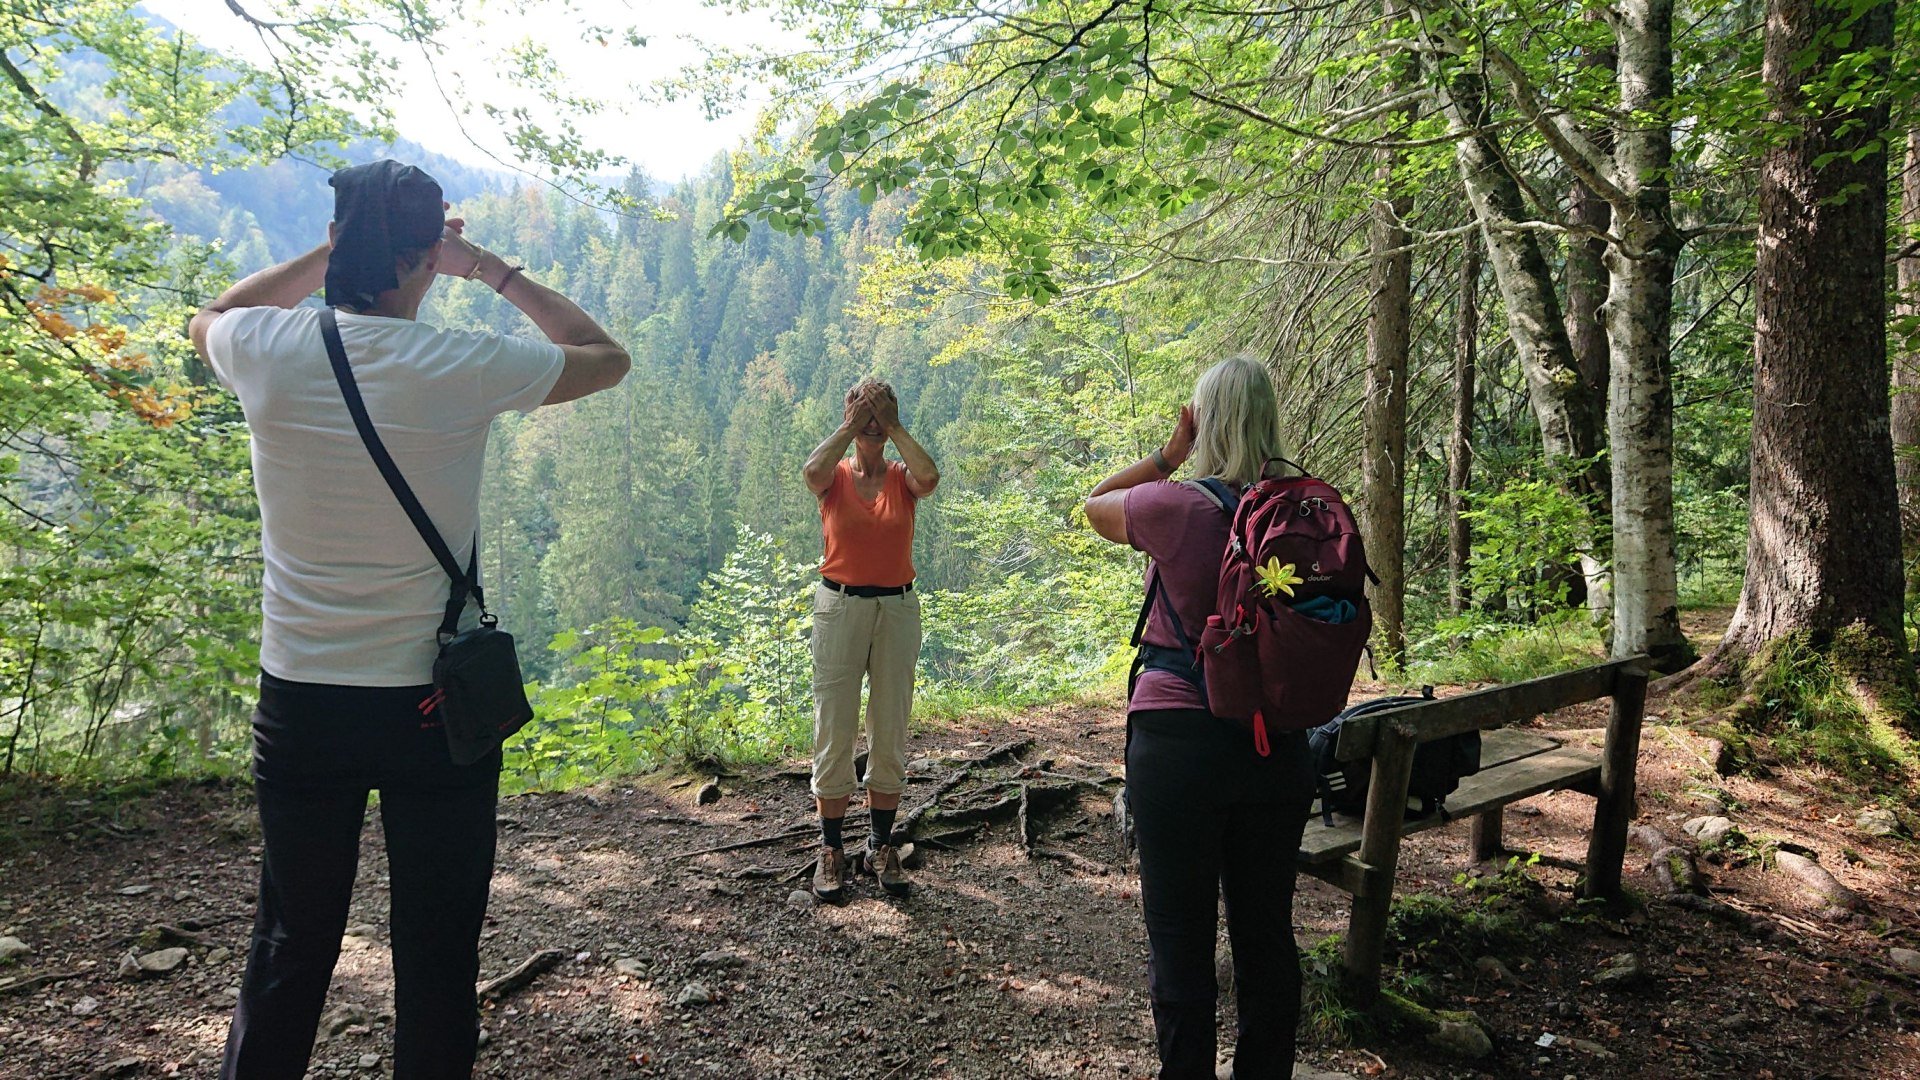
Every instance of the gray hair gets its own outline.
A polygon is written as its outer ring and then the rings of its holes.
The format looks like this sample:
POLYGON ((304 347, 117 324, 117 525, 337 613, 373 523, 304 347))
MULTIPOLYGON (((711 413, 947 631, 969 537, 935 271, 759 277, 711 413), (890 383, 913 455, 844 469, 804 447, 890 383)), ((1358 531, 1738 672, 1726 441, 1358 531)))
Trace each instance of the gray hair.
POLYGON ((1241 354, 1219 362, 1202 374, 1191 397, 1197 435, 1189 461, 1197 478, 1214 477, 1245 486, 1261 479, 1267 460, 1285 456, 1279 430, 1277 399, 1271 376, 1260 362, 1241 354))

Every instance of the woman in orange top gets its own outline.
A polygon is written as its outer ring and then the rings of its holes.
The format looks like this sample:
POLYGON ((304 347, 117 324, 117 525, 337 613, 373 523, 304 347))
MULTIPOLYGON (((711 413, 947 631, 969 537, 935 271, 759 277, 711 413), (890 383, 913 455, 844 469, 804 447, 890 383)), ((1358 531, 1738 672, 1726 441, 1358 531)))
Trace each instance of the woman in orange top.
POLYGON ((866 722, 869 751, 866 784, 872 831, 861 864, 890 895, 905 896, 911 889, 890 836, 905 781, 905 740, 921 634, 919 600, 913 589, 912 544, 916 501, 932 493, 940 478, 933 460, 900 424, 896 395, 887 383, 866 378, 847 391, 842 425, 809 456, 803 475, 819 501, 825 544, 822 580, 815 593, 811 642, 816 710, 812 782, 825 844, 815 866, 814 889, 821 899, 836 901, 844 894, 847 866, 841 827, 855 783, 854 746, 860 727, 860 693, 863 676, 870 684, 866 722), (891 439, 904 461, 888 462, 883 449, 891 439), (850 444, 856 451, 851 461, 844 457, 850 444))

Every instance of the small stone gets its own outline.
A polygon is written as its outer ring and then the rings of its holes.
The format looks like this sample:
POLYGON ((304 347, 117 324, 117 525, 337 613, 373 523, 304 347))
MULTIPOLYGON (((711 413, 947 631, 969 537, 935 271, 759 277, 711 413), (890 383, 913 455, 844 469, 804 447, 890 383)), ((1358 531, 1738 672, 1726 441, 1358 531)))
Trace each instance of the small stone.
POLYGON ((697 804, 704 806, 716 803, 722 796, 722 792, 718 782, 718 777, 704 784, 699 790, 696 797, 697 804))
POLYGON ((31 953, 32 949, 21 938, 10 936, 0 937, 0 964, 8 963, 17 958, 31 953))
POLYGON ((1868 809, 1859 814, 1855 823, 1857 829, 1866 835, 1883 837, 1897 834, 1901 828, 1897 815, 1891 810, 1876 807, 1868 809))
POLYGON ((1617 1056, 1614 1052, 1594 1041, 1582 1038, 1572 1037, 1563 1040, 1571 1047, 1584 1053, 1604 1059, 1611 1059, 1617 1056))
POLYGON ((1605 987, 1623 987, 1638 983, 1648 978, 1648 973, 1642 960, 1634 953, 1624 953, 1613 956, 1593 979, 1596 984, 1605 987))
POLYGON ((205 957, 205 963, 211 966, 225 963, 232 958, 232 951, 225 947, 216 947, 208 951, 205 957))
POLYGON ((696 968, 719 970, 743 966, 747 963, 746 958, 733 950, 717 949, 702 954, 695 959, 694 964, 696 968))
POLYGON ((624 957, 615 960, 612 966, 616 974, 636 978, 644 977, 646 970, 645 965, 639 959, 631 957, 624 957))
POLYGON ((1894 947, 1889 950, 1889 960, 1897 967, 1905 971, 1916 973, 1920 973, 1920 951, 1901 947, 1894 947))
POLYGON ((1232 995, 1234 988, 1234 970, 1231 951, 1227 942, 1217 942, 1215 952, 1215 967, 1218 992, 1223 997, 1232 995))
POLYGON ((370 924, 356 924, 346 928, 343 936, 370 940, 378 936, 378 928, 370 924))
POLYGON ((1428 1035, 1427 1042, 1436 1048, 1452 1054, 1472 1059, 1484 1058, 1493 1051, 1491 1039, 1477 1024, 1454 1020, 1442 1020, 1435 1031, 1428 1035))
POLYGON ((1475 962, 1475 969, 1479 974, 1500 982, 1514 982, 1514 974, 1506 964, 1498 958, 1490 955, 1479 957, 1475 962))
POLYGON ((336 1038, 352 1027, 368 1025, 369 1021, 368 1011, 362 1006, 351 1003, 342 1003, 329 1010, 322 1018, 320 1028, 326 1038, 336 1038))
POLYGON ((380 1060, 380 1055, 373 1053, 368 1053, 360 1056, 358 1060, 359 1067, 366 1070, 371 1070, 378 1067, 380 1060))
POLYGON ((118 969, 119 974, 126 978, 161 976, 172 973, 183 965, 188 957, 188 950, 182 947, 174 947, 138 955, 130 951, 121 958, 118 969))
POLYGON ((1682 826, 1683 830, 1703 847, 1710 847, 1722 844, 1740 835, 1730 820, 1723 816, 1714 815, 1695 817, 1687 820, 1682 826))
POLYGON ((150 884, 139 884, 123 887, 116 890, 118 895, 127 896, 138 896, 152 891, 155 887, 150 884))
POLYGON ((713 994, 706 985, 696 982, 690 982, 684 985, 673 1001, 674 1005, 684 1008, 707 1004, 713 1002, 713 994))
POLYGON ((817 899, 812 893, 806 890, 797 889, 790 892, 787 897, 787 904, 791 907, 798 910, 812 910, 817 904, 817 899))
POLYGON ((70 1010, 73 1015, 82 1017, 90 1015, 98 1010, 100 1004, 98 1000, 91 996, 83 996, 71 1006, 70 1010))

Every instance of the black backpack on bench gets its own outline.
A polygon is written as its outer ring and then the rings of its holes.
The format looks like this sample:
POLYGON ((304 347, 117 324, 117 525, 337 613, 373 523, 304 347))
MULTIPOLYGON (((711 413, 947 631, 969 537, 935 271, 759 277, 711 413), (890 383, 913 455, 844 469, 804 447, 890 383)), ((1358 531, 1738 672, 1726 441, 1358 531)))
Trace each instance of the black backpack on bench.
MULTIPOLYGON (((1373 763, 1371 757, 1342 763, 1335 755, 1341 727, 1351 718, 1435 699, 1432 686, 1425 686, 1419 696, 1392 696, 1377 698, 1351 706, 1325 724, 1309 731, 1309 754, 1316 770, 1324 825, 1333 827, 1332 813, 1364 816, 1373 763)), ((1421 801, 1418 810, 1408 807, 1408 819, 1423 818, 1437 813, 1445 820, 1451 820, 1444 804, 1447 796, 1457 790, 1463 777, 1479 772, 1481 761, 1481 734, 1475 730, 1420 744, 1414 751, 1408 791, 1409 798, 1421 801)))

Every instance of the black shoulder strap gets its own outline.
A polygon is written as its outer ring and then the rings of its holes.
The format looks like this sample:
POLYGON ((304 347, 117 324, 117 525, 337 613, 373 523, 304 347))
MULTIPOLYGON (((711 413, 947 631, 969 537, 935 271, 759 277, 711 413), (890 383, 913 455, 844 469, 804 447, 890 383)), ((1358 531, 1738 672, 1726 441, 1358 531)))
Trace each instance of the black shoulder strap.
POLYGON ((414 526, 452 582, 451 592, 439 632, 444 638, 455 634, 469 591, 485 613, 485 602, 477 577, 477 533, 474 541, 466 571, 462 573, 452 554, 385 447, 371 421, 351 370, 338 329, 336 314, 331 307, 320 312, 321 331, 337 382, 363 442, 380 473, 414 526))

